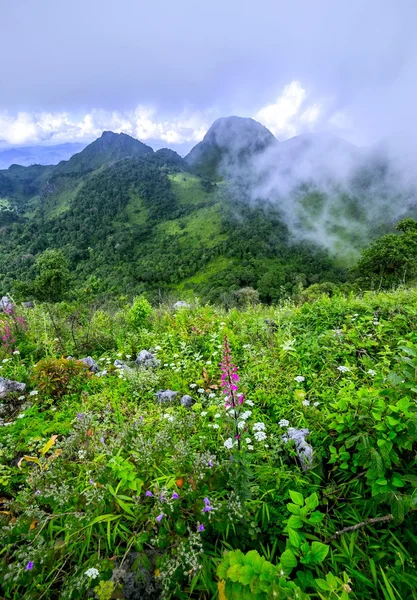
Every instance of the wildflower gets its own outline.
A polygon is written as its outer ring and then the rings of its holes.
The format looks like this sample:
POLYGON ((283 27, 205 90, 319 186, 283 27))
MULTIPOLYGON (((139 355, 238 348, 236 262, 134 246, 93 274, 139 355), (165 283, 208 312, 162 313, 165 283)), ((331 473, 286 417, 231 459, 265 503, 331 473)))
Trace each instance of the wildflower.
POLYGON ((240 415, 240 418, 244 420, 246 420, 251 416, 252 412, 253 411, 247 410, 249 411, 246 411, 240 415))
POLYGON ((153 497, 153 493, 151 491, 147 490, 145 493, 145 496, 148 497, 153 497))
POLYGON ((255 406, 254 405, 253 401, 249 400, 246 400, 245 403, 246 404, 251 407, 255 406))
POLYGON ((315 407, 319 406, 320 403, 317 401, 313 403, 313 407, 314 405, 315 407))
POLYGON ((266 433, 263 431, 256 431, 254 434, 255 439, 258 441, 264 441, 267 437, 266 433))
POLYGON ((169 366, 168 363, 164 363, 164 367, 168 367, 169 366))
POLYGON ((303 406, 308 406, 310 405, 310 401, 308 400, 303 400, 302 402, 303 406))
POLYGON ((92 579, 96 579, 99 575, 99 573, 98 569, 94 568, 89 568, 85 573, 86 576, 92 578, 92 579))
POLYGON ((193 383, 188 386, 193 389, 197 387, 197 384, 193 383))
POLYGON ((355 318, 359 316, 358 312, 357 314, 356 312, 353 316, 354 318, 355 316, 355 318))
POLYGON ((32 390, 29 394, 30 396, 34 396, 38 395, 39 391, 38 393, 38 390, 32 390))
POLYGON ((208 414, 206 413, 208 412, 204 411, 202 413, 201 411, 201 416, 204 417, 208 414))
POLYGON ((6 358, 2 360, 2 363, 6 363, 10 360, 6 358))
POLYGON ((205 529, 205 528, 203 524, 199 524, 198 529, 199 532, 203 532, 205 529))
POLYGON ((172 495, 172 499, 176 500, 176 499, 180 498, 179 497, 178 493, 174 491, 172 495))
POLYGON ((337 369, 342 373, 350 372, 350 368, 345 366, 338 366, 337 369))
POLYGON ((105 445, 105 441, 104 437, 100 437, 100 441, 102 445, 105 445))
POLYGON ((41 491, 40 490, 36 490, 34 494, 35 496, 39 496, 41 493, 41 491))
POLYGON ((126 359, 130 359, 131 357, 131 355, 129 354, 124 355, 126 356, 126 359))
POLYGON ((13 353, 13 355, 19 355, 20 353, 20 351, 18 350, 14 350, 13 353))
POLYGON ((90 485, 94 486, 96 485, 92 478, 90 478, 89 481, 90 485))
POLYGON ((201 394, 204 393, 205 390, 203 388, 200 388, 196 391, 199 391, 197 392, 201 394))
POLYGON ((221 417, 220 413, 216 413, 214 416, 214 418, 220 418, 221 417))
POLYGON ((159 346, 155 346, 155 351, 160 351, 161 349, 161 347, 159 346))
POLYGON ((117 353, 117 355, 118 357, 122 357, 122 353, 117 353))
POLYGON ((230 449, 232 448, 234 444, 232 438, 227 438, 229 439, 225 440, 224 445, 225 448, 230 449))
POLYGON ((251 444, 252 442, 251 438, 246 438, 245 441, 247 444, 251 444))
POLYGON ((301 383, 305 381, 305 378, 306 377, 298 375, 300 376, 296 376, 294 379, 297 383, 301 383))
POLYGON ((212 426, 212 428, 217 429, 219 429, 220 426, 216 423, 215 422, 212 426))
POLYGON ((289 425, 289 421, 285 419, 281 419, 283 420, 280 420, 278 424, 282 427, 288 427, 289 425))
POLYGON ((213 467, 214 465, 213 461, 209 460, 207 464, 209 468, 210 467, 213 467))
POLYGON ((247 445, 248 450, 253 450, 253 445, 247 445))
POLYGON ((246 422, 244 421, 238 421, 237 423, 237 427, 238 429, 242 429, 246 426, 246 422))
POLYGON ((207 497, 203 499, 205 505, 202 511, 203 512, 209 512, 213 510, 213 508, 211 505, 210 501, 208 497, 207 497))
POLYGON ((20 397, 19 395, 18 400, 21 401, 25 400, 25 396, 23 395, 21 396, 20 397))
POLYGON ((80 459, 84 459, 86 455, 86 451, 81 449, 81 450, 78 451, 78 456, 80 459))
POLYGON ((208 398, 211 398, 209 399, 215 398, 216 394, 212 392, 213 393, 209 393, 208 398))
POLYGON ((29 561, 27 565, 26 566, 26 570, 30 571, 31 570, 32 570, 34 566, 34 562, 33 561, 29 561))
POLYGON ((262 422, 258 422, 253 425, 253 431, 264 431, 266 428, 264 423, 262 422))
POLYGON ((156 521, 159 523, 163 519, 164 515, 162 512, 161 514, 160 514, 156 517, 156 521))
POLYGON ((19 418, 19 419, 24 417, 26 415, 23 413, 20 414, 16 417, 19 418))
POLYGON ((368 369, 367 374, 373 377, 377 374, 375 370, 371 369, 368 369))

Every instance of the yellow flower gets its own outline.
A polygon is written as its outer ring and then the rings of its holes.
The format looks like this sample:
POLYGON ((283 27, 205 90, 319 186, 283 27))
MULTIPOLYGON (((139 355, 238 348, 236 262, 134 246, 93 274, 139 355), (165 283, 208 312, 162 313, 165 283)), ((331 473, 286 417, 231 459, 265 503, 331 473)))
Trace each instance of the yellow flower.
POLYGON ((155 569, 154 573, 155 577, 159 577, 160 575, 160 569, 155 569))

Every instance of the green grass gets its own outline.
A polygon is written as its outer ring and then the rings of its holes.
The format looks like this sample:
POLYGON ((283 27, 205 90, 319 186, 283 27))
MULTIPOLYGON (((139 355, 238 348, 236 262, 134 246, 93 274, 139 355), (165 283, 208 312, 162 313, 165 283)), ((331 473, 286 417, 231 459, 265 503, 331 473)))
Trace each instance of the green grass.
POLYGON ((212 247, 227 237, 220 233, 221 218, 218 203, 211 206, 202 208, 195 211, 186 217, 162 223, 158 226, 158 230, 161 234, 165 234, 179 236, 181 244, 187 247, 194 247, 202 245, 206 247, 212 247))
POLYGON ((130 195, 131 199, 125 209, 125 214, 127 219, 129 223, 136 225, 142 225, 146 224, 148 216, 148 210, 144 205, 143 201, 139 195, 132 191, 130 195))
POLYGON ((180 205, 184 205, 197 204, 215 199, 215 192, 208 193, 203 189, 199 178, 188 173, 169 174, 169 178, 171 181, 172 187, 180 205))

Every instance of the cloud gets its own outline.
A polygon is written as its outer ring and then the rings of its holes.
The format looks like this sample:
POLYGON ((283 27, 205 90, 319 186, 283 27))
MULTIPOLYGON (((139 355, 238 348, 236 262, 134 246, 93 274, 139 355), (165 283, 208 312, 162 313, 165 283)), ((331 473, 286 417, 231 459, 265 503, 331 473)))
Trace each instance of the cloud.
POLYGON ((170 119, 161 119, 156 113, 155 109, 139 105, 134 111, 124 112, 95 109, 83 115, 75 116, 65 112, 56 113, 46 112, 37 113, 21 112, 15 115, 6 112, 0 113, 0 139, 10 145, 19 145, 43 143, 60 143, 64 141, 90 141, 98 137, 105 130, 110 130, 117 133, 124 132, 142 140, 159 140, 165 144, 177 145, 187 143, 195 143, 201 140, 210 125, 208 113, 201 113, 181 114, 170 119))
MULTIPOLYGON (((105 129, 118 133, 123 132, 144 141, 151 141, 156 144, 189 148, 201 140, 214 120, 223 115, 215 108, 197 111, 184 111, 166 116, 160 115, 154 107, 140 105, 131 111, 113 111, 95 108, 85 113, 73 114, 69 112, 20 112, 14 115, 8 112, 0 113, 0 141, 9 145, 19 145, 44 143, 51 144, 69 141, 83 141, 88 142, 100 136, 105 129)), ((270 130, 280 139, 285 139, 306 131, 318 131, 321 127, 333 130, 346 127, 346 118, 342 112, 331 114, 326 109, 326 102, 322 99, 315 99, 299 81, 292 81, 284 86, 277 100, 258 109, 253 116, 270 130)), ((239 116, 252 116, 251 114, 242 114, 239 116)))

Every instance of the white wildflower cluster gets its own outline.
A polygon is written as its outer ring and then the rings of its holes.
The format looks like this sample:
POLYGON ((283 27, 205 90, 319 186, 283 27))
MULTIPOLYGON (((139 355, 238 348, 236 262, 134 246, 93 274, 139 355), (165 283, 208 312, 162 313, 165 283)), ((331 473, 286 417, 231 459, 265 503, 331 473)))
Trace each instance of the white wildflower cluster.
POLYGON ((377 374, 375 370, 371 369, 368 369, 367 372, 367 374, 373 377, 377 375, 375 374, 377 374))
POLYGON ((350 372, 350 368, 345 366, 339 366, 336 368, 340 371, 338 372, 345 373, 350 372))
POLYGON ((237 442, 231 438, 229 438, 224 441, 224 447, 227 449, 232 449, 234 445, 236 445, 237 442))
POLYGON ((85 573, 86 576, 90 578, 95 579, 99 576, 99 571, 95 568, 89 568, 85 573))
POLYGON ((252 428, 254 433, 254 437, 258 442, 263 441, 267 439, 267 435, 265 431, 266 428, 264 423, 262 422, 258 422, 254 424, 252 428))
POLYGON ((201 394, 202 394, 206 391, 202 388, 198 388, 197 392, 201 394))
POLYGON ((170 422, 173 422, 174 420, 174 416, 168 413, 164 413, 163 416, 163 418, 170 422))
POLYGON ((306 399, 302 401, 302 405, 307 407, 310 406, 310 401, 306 399))
POLYGON ((229 496, 227 500, 227 515, 230 521, 234 521, 235 519, 239 521, 244 519, 242 502, 235 492, 232 491, 229 496))
POLYGON ((20 351, 18 350, 14 350, 13 353, 13 355, 19 355, 20 353, 20 351))
POLYGON ((207 411, 204 411, 200 413, 202 417, 205 417, 207 415, 207 411))
POLYGON ((30 396, 34 396, 38 395, 39 391, 38 393, 38 390, 32 390, 29 394, 30 396))
POLYGON ((81 450, 78 451, 78 455, 79 459, 83 460, 86 456, 86 451, 81 449, 81 450))
POLYGON ((160 572, 160 579, 163 590, 163 597, 170 595, 171 585, 177 571, 180 571, 191 580, 202 568, 201 564, 203 553, 203 546, 200 533, 189 530, 189 534, 186 540, 180 543, 177 547, 175 555, 168 559, 165 563, 164 569, 160 572))
POLYGON ((198 384, 192 383, 188 386, 193 389, 197 387, 197 385, 198 384))
POLYGON ((208 394, 208 398, 211 399, 215 398, 216 396, 216 394, 212 392, 208 394))
POLYGON ((250 400, 245 400, 245 405, 247 405, 251 407, 255 406, 254 405, 254 402, 250 400))
POLYGON ((294 379, 297 383, 301 383, 305 381, 305 377, 300 375, 298 377, 297 375, 294 379))
POLYGON ((251 416, 252 412, 253 411, 248 410, 244 412, 238 417, 241 419, 245 421, 251 416))
POLYGON ((289 421, 286 419, 281 419, 278 424, 279 424, 280 427, 288 427, 289 425, 289 421))

